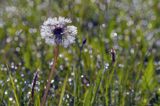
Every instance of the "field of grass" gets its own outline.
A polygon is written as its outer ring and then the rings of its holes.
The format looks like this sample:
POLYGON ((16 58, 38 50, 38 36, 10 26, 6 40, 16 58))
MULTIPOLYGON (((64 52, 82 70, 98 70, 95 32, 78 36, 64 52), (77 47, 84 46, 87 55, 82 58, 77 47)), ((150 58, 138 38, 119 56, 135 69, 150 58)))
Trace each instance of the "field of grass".
POLYGON ((67 48, 60 46, 58 61, 54 75, 51 82, 51 87, 47 97, 46 106, 160 106, 160 0, 0 0, 0 106, 40 106, 47 81, 51 69, 52 61, 54 56, 53 51, 54 47, 45 43, 40 34, 40 28, 44 21, 51 17, 56 17, 63 16, 72 20, 72 25, 76 26, 78 31, 75 43, 67 48), (32 91, 32 81, 37 72, 38 75, 35 86, 32 91))

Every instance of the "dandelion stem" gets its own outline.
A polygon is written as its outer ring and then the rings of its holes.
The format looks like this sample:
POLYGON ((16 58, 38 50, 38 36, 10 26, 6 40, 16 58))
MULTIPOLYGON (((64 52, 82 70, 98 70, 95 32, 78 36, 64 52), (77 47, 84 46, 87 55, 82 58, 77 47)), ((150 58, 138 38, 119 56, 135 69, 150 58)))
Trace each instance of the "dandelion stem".
POLYGON ((48 78, 48 82, 43 96, 42 101, 40 106, 45 106, 46 99, 48 94, 48 92, 50 88, 51 80, 53 76, 53 73, 57 72, 56 71, 55 67, 56 67, 58 56, 59 48, 58 44, 54 49, 54 58, 53 63, 50 74, 49 74, 48 78))

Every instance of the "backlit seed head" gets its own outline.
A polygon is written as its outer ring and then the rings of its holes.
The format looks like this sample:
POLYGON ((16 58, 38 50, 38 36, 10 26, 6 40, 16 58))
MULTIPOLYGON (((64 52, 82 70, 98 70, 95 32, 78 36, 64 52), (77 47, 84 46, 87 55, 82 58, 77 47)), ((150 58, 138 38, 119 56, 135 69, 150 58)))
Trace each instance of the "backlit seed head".
POLYGON ((75 42, 75 37, 77 34, 77 27, 76 27, 72 25, 67 25, 71 23, 71 20, 63 17, 56 17, 54 18, 49 18, 45 21, 44 22, 42 26, 41 27, 41 36, 44 40, 45 38, 45 40, 47 44, 56 45, 61 45, 65 47, 67 47, 71 44, 75 42))

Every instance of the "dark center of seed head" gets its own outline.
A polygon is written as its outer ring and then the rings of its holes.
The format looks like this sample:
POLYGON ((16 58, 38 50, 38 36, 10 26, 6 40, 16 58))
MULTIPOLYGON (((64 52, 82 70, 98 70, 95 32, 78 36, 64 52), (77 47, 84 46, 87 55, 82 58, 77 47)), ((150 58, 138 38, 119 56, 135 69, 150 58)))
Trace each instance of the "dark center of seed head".
POLYGON ((54 28, 54 32, 53 30, 54 35, 59 36, 60 34, 61 36, 63 32, 63 28, 56 28, 55 30, 54 28))

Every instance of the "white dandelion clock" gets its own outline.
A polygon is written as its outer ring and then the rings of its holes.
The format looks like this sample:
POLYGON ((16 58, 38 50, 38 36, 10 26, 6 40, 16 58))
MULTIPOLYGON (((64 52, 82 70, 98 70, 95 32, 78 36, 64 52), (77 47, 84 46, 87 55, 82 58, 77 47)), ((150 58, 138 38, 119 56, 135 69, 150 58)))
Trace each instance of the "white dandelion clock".
POLYGON ((67 25, 71 23, 71 20, 63 17, 56 17, 54 18, 49 18, 45 21, 44 22, 42 26, 41 27, 41 37, 46 40, 44 41, 48 44, 55 45, 61 45, 65 47, 67 47, 71 44, 75 42, 75 37, 77 34, 77 27, 76 27, 72 25, 67 25))

